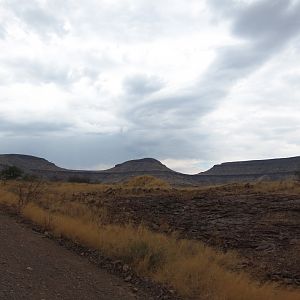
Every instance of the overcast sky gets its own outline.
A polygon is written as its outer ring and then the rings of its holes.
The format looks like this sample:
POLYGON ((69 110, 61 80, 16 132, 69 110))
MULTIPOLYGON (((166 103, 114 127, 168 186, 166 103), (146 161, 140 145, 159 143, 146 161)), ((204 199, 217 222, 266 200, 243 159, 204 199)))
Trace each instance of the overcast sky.
POLYGON ((300 155, 300 1, 294 0, 84 0, 0 0, 0 153, 23 153, 44 157, 64 167, 102 169, 129 159, 152 157, 159 159, 175 170, 190 173, 197 173, 223 161, 243 160, 295 156, 300 155))

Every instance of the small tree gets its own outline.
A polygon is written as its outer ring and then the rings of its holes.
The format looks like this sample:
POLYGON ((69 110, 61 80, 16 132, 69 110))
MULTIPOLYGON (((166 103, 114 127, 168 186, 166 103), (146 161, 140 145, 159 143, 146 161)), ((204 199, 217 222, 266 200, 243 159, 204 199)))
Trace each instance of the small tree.
POLYGON ((1 179, 5 181, 6 180, 11 180, 16 179, 22 176, 23 172, 21 169, 15 166, 10 166, 1 171, 0 176, 1 179))

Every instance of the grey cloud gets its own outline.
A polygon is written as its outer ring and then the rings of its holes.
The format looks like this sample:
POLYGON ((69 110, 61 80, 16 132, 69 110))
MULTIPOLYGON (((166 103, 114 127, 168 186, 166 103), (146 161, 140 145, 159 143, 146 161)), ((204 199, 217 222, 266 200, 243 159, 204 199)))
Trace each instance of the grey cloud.
MULTIPOLYGON (((256 71, 275 54, 288 45, 299 32, 300 6, 299 1, 291 8, 292 1, 261 0, 246 4, 241 1, 223 0, 209 0, 214 14, 219 12, 220 22, 226 18, 230 21, 232 34, 239 39, 239 44, 218 49, 215 60, 204 75, 195 83, 191 82, 190 86, 170 92, 166 91, 167 86, 159 77, 140 74, 126 78, 123 83, 125 94, 123 100, 114 102, 120 104, 120 119, 124 118, 130 125, 121 133, 68 136, 69 130, 74 133, 74 129, 71 124, 64 122, 14 122, 0 117, 0 134, 6 136, 1 140, 0 152, 21 152, 46 157, 65 167, 76 168, 79 160, 82 166, 91 166, 100 163, 113 163, 140 157, 153 156, 159 159, 174 158, 200 158, 206 160, 219 159, 221 152, 232 153, 232 144, 226 144, 227 137, 217 134, 213 137, 209 128, 215 124, 205 124, 205 128, 201 128, 203 117, 214 110, 230 92, 237 82, 256 71), (64 137, 54 136, 60 132, 64 137)), ((39 33, 41 37, 51 34, 65 35, 64 21, 70 22, 72 38, 78 38, 84 42, 91 36, 93 42, 101 36, 106 44, 111 41, 135 47, 135 41, 158 39, 165 35, 170 39, 175 32, 177 37, 200 26, 194 19, 171 14, 166 17, 164 9, 160 9, 150 1, 141 1, 134 5, 130 5, 126 2, 116 9, 112 3, 100 10, 98 1, 89 1, 85 4, 75 1, 54 0, 49 2, 25 1, 21 4, 17 1, 6 1, 6 5, 29 29, 39 33), (48 5, 46 9, 40 2, 48 5)), ((96 79, 100 73, 110 69, 109 65, 121 65, 121 73, 126 66, 122 65, 122 58, 111 59, 110 53, 103 58, 97 49, 81 53, 75 49, 74 64, 66 65, 60 63, 68 60, 62 58, 59 62, 50 61, 48 55, 44 55, 46 61, 32 60, 25 58, 9 61, 4 58, 3 64, 10 69, 14 81, 30 81, 34 84, 52 82, 56 84, 67 85, 83 77, 96 79)), ((245 135, 239 149, 237 143, 234 155, 247 152, 251 139, 245 135)), ((242 129, 243 134, 250 125, 242 129)), ((259 136, 259 143, 265 140, 259 136)), ((78 113, 83 113, 78 106, 78 113)))
POLYGON ((184 141, 180 138, 181 134, 174 131, 173 133, 165 133, 163 139, 159 136, 151 135, 150 137, 148 132, 129 132, 128 134, 98 135, 86 135, 66 136, 60 137, 43 135, 39 136, 17 137, 12 135, 5 138, 0 145, 0 153, 24 153, 43 157, 55 163, 60 166, 73 169, 80 168, 89 168, 94 167, 100 164, 113 165, 132 159, 147 157, 153 157, 162 160, 171 157, 181 159, 184 152, 184 158, 200 156, 209 161, 209 156, 208 154, 210 149, 199 146, 195 148, 195 144, 199 142, 193 134, 188 138, 186 133, 182 132, 185 137, 184 141), (141 147, 136 146, 142 141, 141 147), (179 144, 174 148, 174 143, 179 144), (146 139, 141 137, 146 135, 146 139))
MULTIPOLYGON (((48 61, 46 60, 30 59, 26 57, 20 57, 20 58, 11 60, 7 59, 2 61, 2 64, 11 70, 12 75, 10 80, 17 82, 45 83, 54 83, 59 85, 66 86, 78 80, 83 77, 87 77, 93 80, 99 75, 101 66, 102 66, 101 61, 98 61, 99 65, 93 64, 88 65, 88 59, 84 68, 80 69, 75 65, 62 64, 58 61, 59 62, 51 62, 49 57, 48 61)), ((85 62, 85 57, 83 56, 80 58, 85 62)), ((50 58, 53 60, 53 57, 50 58)), ((105 62, 102 63, 105 65, 105 62)))
POLYGON ((0 135, 9 136, 16 136, 20 135, 31 136, 38 136, 58 132, 65 131, 71 128, 72 124, 65 122, 38 121, 26 122, 9 120, 3 117, 0 117, 0 135))
MULTIPOLYGON (((204 83, 211 82, 215 84, 217 88, 223 86, 229 91, 236 81, 248 75, 261 66, 276 53, 286 46, 289 41, 300 33, 300 2, 290 10, 291 1, 283 0, 266 0, 257 2, 244 6, 234 18, 232 22, 232 29, 233 33, 240 37, 249 39, 248 41, 240 45, 225 48, 220 51, 218 57, 205 76, 204 83)), ((226 95, 225 89, 224 94, 226 95)))
POLYGON ((6 30, 5 32, 5 27, 4 26, 0 24, 0 39, 3 39, 5 36, 6 30))
MULTIPOLYGON (((80 1, 68 0, 52 0, 47 2, 48 8, 52 11, 53 15, 64 16, 68 16, 67 22, 71 24, 71 32, 75 35, 88 37, 101 32, 101 36, 108 40, 128 43, 134 41, 149 41, 165 36, 185 34, 186 30, 191 31, 201 27, 201 23, 197 16, 191 16, 187 17, 187 13, 192 6, 197 0, 191 0, 182 4, 182 0, 166 0, 157 5, 155 2, 147 0, 133 1, 118 1, 114 2, 108 1, 98 1, 92 0, 86 1, 83 5, 80 1)), ((60 20, 58 19, 58 25, 60 20)))
POLYGON ((48 62, 44 62, 36 60, 31 60, 25 57, 23 58, 15 59, 12 61, 4 61, 3 64, 7 66, 13 70, 13 77, 15 82, 38 82, 49 83, 51 82, 64 85, 75 81, 79 78, 79 74, 76 74, 76 72, 72 72, 71 68, 67 66, 63 66, 59 64, 52 64, 48 62))
POLYGON ((232 32, 237 36, 245 39, 249 39, 255 41, 261 40, 278 42, 289 39, 291 36, 299 31, 300 21, 300 2, 291 0, 268 0, 256 1, 248 4, 232 0, 209 0, 208 3, 214 13, 218 13, 221 14, 221 18, 228 18, 232 23, 232 32))
MULTIPOLYGON (((249 75, 260 67, 276 53, 282 49, 288 42, 300 32, 300 28, 298 18, 300 21, 300 2, 290 10, 291 1, 281 0, 266 0, 242 5, 244 6, 236 6, 234 1, 229 2, 235 13, 231 15, 232 28, 232 32, 238 36, 249 40, 235 46, 230 46, 219 50, 217 57, 199 81, 188 90, 178 91, 177 95, 141 102, 133 105, 128 109, 127 113, 135 123, 137 127, 144 127, 151 126, 164 128, 165 127, 176 126, 180 128, 190 128, 204 115, 215 108, 230 93, 231 89, 237 81, 249 75)), ((212 1, 213 9, 218 1, 212 1)), ((217 8, 227 10, 226 6, 217 8)))
POLYGON ((111 40, 125 41, 139 39, 151 39, 154 28, 159 29, 160 17, 155 5, 148 4, 141 0, 141 4, 137 3, 132 4, 125 1, 117 3, 112 3, 104 1, 93 1, 95 0, 86 1, 83 5, 80 1, 66 0, 62 1, 58 0, 46 1, 48 10, 51 14, 47 13, 36 3, 25 9, 15 9, 16 5, 12 5, 18 16, 27 22, 33 28, 41 22, 45 29, 49 29, 57 33, 65 33, 63 25, 65 20, 63 16, 68 16, 67 22, 71 25, 72 34, 85 37, 92 36, 96 33, 101 32, 101 36, 111 40), (35 17, 35 13, 41 11, 40 15, 47 14, 44 23, 39 16, 32 21, 30 15, 35 17), (55 30, 51 29, 51 24, 55 30))
POLYGON ((300 25, 300 4, 299 2, 291 6, 293 1, 285 0, 263 0, 265 1, 260 1, 241 10, 237 19, 233 25, 233 32, 238 36, 249 38, 253 40, 265 40, 270 41, 271 45, 275 43, 281 43, 288 39, 299 31, 300 25))
MULTIPOLYGON (((22 54, 18 57, 9 58, 5 57, 0 61, 3 67, 10 71, 11 75, 9 80, 16 82, 47 83, 53 83, 64 86, 74 83, 84 77, 94 80, 105 70, 115 67, 117 63, 111 55, 98 51, 97 53, 80 51, 75 51, 68 54, 73 57, 74 61, 65 59, 62 56, 56 57, 55 53, 49 52, 49 56, 45 58, 43 56, 34 58, 28 57, 22 54)), ((64 55, 68 56, 66 52, 64 55)))
POLYGON ((18 137, 12 136, 6 137, 0 145, 0 153, 11 153, 13 148, 15 153, 23 153, 41 156, 55 162, 62 167, 74 168, 83 167, 89 167, 104 163, 113 165, 126 160, 153 155, 150 151, 140 150, 132 144, 128 142, 128 137, 132 141, 131 135, 116 134, 92 135, 79 135, 65 136, 61 137, 55 136, 36 136, 18 137))
MULTIPOLYGON (((42 6, 41 2, 35 0, 29 1, 23 1, 21 5, 20 2, 16 0, 5 1, 6 8, 7 8, 14 13, 16 17, 26 24, 30 29, 38 33, 44 37, 48 34, 53 33, 60 35, 67 33, 64 27, 64 20, 57 17, 57 11, 50 11, 46 9, 48 8, 42 6)), ((46 5, 46 2, 43 4, 46 5)))
POLYGON ((142 157, 153 156, 159 159, 173 158, 178 159, 183 157, 186 158, 196 158, 198 157, 207 158, 207 149, 206 147, 209 147, 208 137, 208 133, 202 132, 201 130, 181 129, 173 128, 175 129, 162 129, 159 131, 155 130, 151 131, 146 128, 141 130, 132 130, 126 133, 127 150, 137 156, 142 157), (204 148, 200 141, 205 141, 206 145, 204 148))
POLYGON ((32 61, 28 60, 21 60, 12 62, 10 65, 15 72, 14 73, 15 79, 18 81, 24 82, 28 81, 49 83, 50 82, 54 82, 57 84, 66 84, 71 82, 75 80, 74 76, 68 68, 57 65, 53 65, 47 64, 33 60, 32 61))
MULTIPOLYGON (((137 102, 129 105, 126 111, 127 118, 129 118, 131 122, 133 122, 137 128, 146 128, 177 129, 186 128, 191 126, 191 122, 187 117, 187 113, 185 113, 185 110, 190 110, 189 105, 196 101, 195 95, 187 93, 183 94, 159 98, 155 101, 151 99, 147 101, 141 102, 137 102)), ((203 107, 207 104, 203 103, 203 107)))
POLYGON ((128 93, 133 95, 140 96, 151 94, 162 89, 164 85, 162 80, 159 78, 155 76, 149 76, 142 74, 136 74, 134 75, 126 78, 123 83, 125 89, 128 93))
POLYGON ((288 84, 289 85, 296 89, 297 88, 300 86, 300 72, 296 71, 298 72, 294 72, 286 74, 283 76, 282 80, 288 84))

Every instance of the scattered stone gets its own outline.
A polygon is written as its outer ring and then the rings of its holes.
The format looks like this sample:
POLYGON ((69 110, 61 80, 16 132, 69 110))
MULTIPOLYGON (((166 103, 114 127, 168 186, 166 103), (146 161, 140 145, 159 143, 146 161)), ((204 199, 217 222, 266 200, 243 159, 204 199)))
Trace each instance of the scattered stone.
POLYGON ((122 268, 124 272, 128 272, 130 269, 129 265, 126 264, 122 266, 124 267, 122 268))
POLYGON ((263 244, 255 248, 257 251, 266 251, 264 250, 270 251, 274 249, 275 247, 275 245, 273 244, 263 244))

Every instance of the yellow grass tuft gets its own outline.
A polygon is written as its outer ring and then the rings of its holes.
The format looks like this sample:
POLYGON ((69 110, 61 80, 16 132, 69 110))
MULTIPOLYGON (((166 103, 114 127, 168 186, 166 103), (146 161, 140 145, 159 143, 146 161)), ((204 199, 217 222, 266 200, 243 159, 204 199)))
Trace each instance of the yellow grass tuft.
POLYGON ((18 204, 18 197, 15 192, 14 185, 11 183, 9 183, 5 184, 0 182, 0 203, 9 206, 17 206, 18 204))

